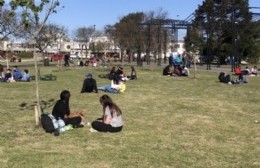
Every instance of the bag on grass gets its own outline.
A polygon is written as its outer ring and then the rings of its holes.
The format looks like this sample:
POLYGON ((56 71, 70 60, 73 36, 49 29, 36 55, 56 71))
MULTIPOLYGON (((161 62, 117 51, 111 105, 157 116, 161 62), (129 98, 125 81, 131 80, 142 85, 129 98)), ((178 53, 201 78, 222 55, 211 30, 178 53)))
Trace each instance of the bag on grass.
POLYGON ((52 114, 44 113, 41 116, 41 124, 43 128, 47 133, 51 133, 55 132, 56 129, 58 129, 58 123, 54 116, 52 114))

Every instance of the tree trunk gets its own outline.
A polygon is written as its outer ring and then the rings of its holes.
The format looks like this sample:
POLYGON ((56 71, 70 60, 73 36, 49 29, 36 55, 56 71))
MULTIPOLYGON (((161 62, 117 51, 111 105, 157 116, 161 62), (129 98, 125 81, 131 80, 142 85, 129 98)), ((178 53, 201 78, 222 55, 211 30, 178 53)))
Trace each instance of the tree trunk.
POLYGON ((194 80, 196 77, 196 69, 197 71, 196 64, 196 57, 193 55, 192 54, 194 66, 194 80))
POLYGON ((35 109, 35 117, 37 117, 36 120, 36 126, 40 126, 39 119, 39 118, 41 111, 40 101, 39 90, 39 76, 38 65, 36 52, 36 48, 34 48, 34 54, 33 52, 34 58, 35 76, 36 92, 35 91, 36 95, 36 101, 37 103, 35 109))

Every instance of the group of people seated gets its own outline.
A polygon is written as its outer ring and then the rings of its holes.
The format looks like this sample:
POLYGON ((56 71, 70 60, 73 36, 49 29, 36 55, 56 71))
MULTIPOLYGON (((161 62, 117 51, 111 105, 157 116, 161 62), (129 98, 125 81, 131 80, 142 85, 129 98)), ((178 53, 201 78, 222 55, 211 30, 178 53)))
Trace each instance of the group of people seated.
POLYGON ((100 74, 99 77, 102 78, 108 78, 110 80, 114 79, 114 77, 118 75, 122 77, 124 81, 125 80, 136 80, 137 78, 137 73, 134 67, 135 66, 131 66, 131 71, 130 75, 125 75, 124 71, 123 73, 123 69, 124 68, 120 67, 113 66, 109 73, 107 74, 100 74))
MULTIPOLYGON (((100 97, 99 101, 103 108, 102 116, 91 123, 91 126, 90 131, 93 132, 119 132, 122 130, 123 126, 122 112, 120 108, 112 101, 111 97, 105 94, 100 97)), ((81 113, 74 113, 70 111, 70 107, 69 103, 70 97, 71 96, 69 90, 65 90, 60 93, 60 98, 56 103, 53 108, 52 113, 56 120, 63 120, 66 126, 67 125, 72 125, 74 129, 75 128, 84 127, 85 123, 84 115, 81 113)))
POLYGON ((80 59, 78 63, 79 66, 90 66, 97 67, 97 66, 99 59, 98 60, 97 56, 93 56, 92 58, 84 60, 86 61, 84 62, 83 63, 83 59, 80 59))
MULTIPOLYGON (((102 91, 115 94, 124 92, 127 89, 125 84, 126 80, 130 80, 137 79, 137 75, 134 67, 131 67, 131 76, 126 76, 123 71, 123 67, 113 67, 111 71, 107 78, 111 80, 111 84, 101 86, 97 87, 97 83, 92 74, 90 73, 87 74, 82 86, 81 93, 93 93, 91 92, 97 93, 100 91, 102 91)), ((122 130, 123 126, 122 111, 112 100, 108 95, 105 94, 100 97, 99 101, 103 107, 102 116, 91 123, 90 132, 118 132, 122 130)), ((74 128, 84 127, 85 123, 84 116, 82 113, 72 113, 69 106, 70 92, 67 90, 65 90, 60 93, 60 99, 58 100, 53 108, 52 114, 57 120, 61 120, 60 119, 64 121, 65 125, 70 125, 74 128)))
POLYGON ((14 66, 12 71, 10 68, 8 68, 5 70, 3 66, 0 63, 0 74, 1 72, 0 78, 2 82, 19 82, 17 81, 25 82, 29 82, 30 80, 30 75, 28 69, 24 69, 24 73, 21 72, 17 66, 14 66))
POLYGON ((257 66, 252 67, 251 70, 247 67, 249 66, 246 66, 244 70, 241 70, 241 68, 238 64, 238 66, 236 66, 235 71, 235 75, 241 76, 242 78, 242 75, 257 76, 258 76, 260 72, 258 68, 257 70, 257 66))
POLYGON ((220 72, 218 77, 219 81, 219 82, 224 83, 230 84, 234 84, 247 83, 246 79, 245 81, 238 79, 240 78, 236 78, 233 80, 231 79, 231 75, 229 74, 226 75, 224 72, 220 72))
MULTIPOLYGON (((126 90, 126 86, 125 82, 128 80, 132 80, 137 79, 137 74, 135 69, 132 65, 131 70, 131 74, 128 76, 126 76, 124 72, 122 67, 113 67, 110 72, 110 73, 105 76, 107 78, 111 81, 111 82, 112 83, 97 87, 97 85, 96 81, 93 77, 91 73, 87 74, 82 86, 81 93, 88 92, 88 93, 93 92, 98 93, 99 90, 105 92, 117 94, 118 93, 122 93, 126 90)), ((104 77, 102 76, 98 75, 101 77, 104 77)))
POLYGON ((166 66, 163 70, 163 75, 166 76, 189 76, 189 69, 187 67, 183 66, 178 66, 169 64, 169 65, 166 66))
POLYGON ((231 75, 230 74, 226 75, 224 72, 220 72, 218 78, 220 82, 224 83, 233 84, 237 84, 248 83, 248 76, 257 76, 258 74, 258 70, 256 66, 254 66, 251 70, 247 67, 245 67, 244 71, 243 69, 242 71, 240 66, 236 66, 235 71, 235 78, 233 79, 231 79, 231 75))

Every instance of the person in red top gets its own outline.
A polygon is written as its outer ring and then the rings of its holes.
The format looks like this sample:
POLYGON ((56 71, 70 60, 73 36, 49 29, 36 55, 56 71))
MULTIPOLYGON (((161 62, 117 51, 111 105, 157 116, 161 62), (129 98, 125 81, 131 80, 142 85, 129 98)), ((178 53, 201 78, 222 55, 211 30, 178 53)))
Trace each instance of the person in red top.
POLYGON ((242 77, 241 68, 238 64, 235 69, 235 75, 238 75, 239 76, 239 80, 242 80, 242 77))
POLYGON ((241 67, 240 66, 236 66, 235 71, 236 76, 237 75, 241 75, 241 67))

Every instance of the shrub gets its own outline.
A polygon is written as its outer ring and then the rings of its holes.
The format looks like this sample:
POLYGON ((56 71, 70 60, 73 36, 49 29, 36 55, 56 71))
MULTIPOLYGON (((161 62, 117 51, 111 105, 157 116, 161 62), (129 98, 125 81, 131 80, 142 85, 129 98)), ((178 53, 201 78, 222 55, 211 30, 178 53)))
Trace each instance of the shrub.
POLYGON ((33 52, 28 52, 24 51, 19 53, 16 55, 20 58, 33 58, 33 52))

